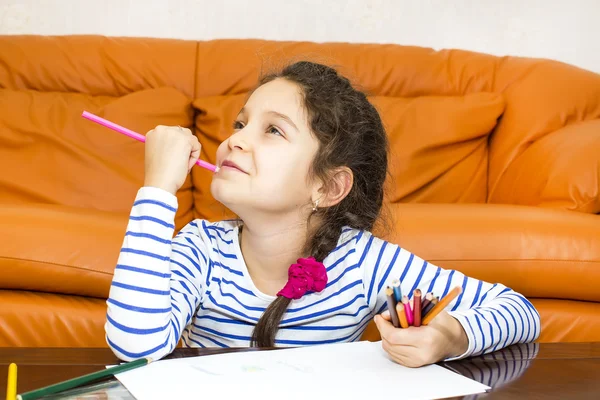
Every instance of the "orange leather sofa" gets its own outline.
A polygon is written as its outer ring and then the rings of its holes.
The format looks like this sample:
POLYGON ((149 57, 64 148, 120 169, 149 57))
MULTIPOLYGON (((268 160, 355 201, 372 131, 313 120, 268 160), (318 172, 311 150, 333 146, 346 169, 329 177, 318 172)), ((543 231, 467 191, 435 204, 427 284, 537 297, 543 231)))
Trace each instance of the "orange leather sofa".
MULTIPOLYGON (((568 341, 600 341, 600 153, 600 75, 554 61, 489 55, 457 50, 435 50, 408 46, 235 40, 194 41, 88 36, 0 36, 0 323, 0 346, 104 346, 105 301, 135 193, 143 182, 143 145, 80 117, 84 109, 144 134, 158 124, 192 127, 203 146, 202 159, 214 163, 216 147, 231 131, 231 122, 260 73, 303 58, 335 65, 367 92, 381 113, 391 141, 391 170, 384 218, 390 229, 378 228, 378 233, 438 265, 489 281, 501 282, 528 296, 542 315, 541 342, 568 341)), ((195 218, 220 219, 231 215, 209 195, 210 172, 196 166, 178 194, 177 229, 195 218)), ((377 338, 372 324, 364 338, 377 338)))

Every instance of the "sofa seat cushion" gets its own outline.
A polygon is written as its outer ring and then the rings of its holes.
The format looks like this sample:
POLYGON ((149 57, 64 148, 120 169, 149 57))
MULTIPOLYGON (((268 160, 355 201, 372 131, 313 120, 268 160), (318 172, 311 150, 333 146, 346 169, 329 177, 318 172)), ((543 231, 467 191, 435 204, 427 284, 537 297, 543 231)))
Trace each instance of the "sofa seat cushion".
POLYGON ((0 347, 107 347, 104 330, 104 325, 106 317, 106 300, 75 296, 18 291, 0 290, 0 347))
POLYGON ((12 289, 69 294, 107 299, 110 285, 128 222, 128 214, 54 205, 2 205, 0 209, 0 237, 2 241, 0 248, 0 289, 12 289))
POLYGON ((411 204, 402 203, 389 205, 386 219, 392 226, 388 233, 380 229, 381 235, 440 267, 459 270, 469 276, 493 283, 499 282, 531 298, 565 299, 600 302, 600 220, 600 216, 569 211, 525 206, 489 204, 411 204))
MULTIPOLYGON (((600 302, 600 216, 565 211, 524 206, 461 204, 417 204, 401 203, 388 205, 389 233, 381 230, 375 232, 390 241, 398 244, 436 265, 459 270, 470 276, 490 282, 500 282, 529 297, 591 301, 600 302)), ((46 205, 5 206, 0 208, 0 237, 4 238, 0 257, 0 288, 65 293, 106 298, 128 221, 128 214, 46 205)))

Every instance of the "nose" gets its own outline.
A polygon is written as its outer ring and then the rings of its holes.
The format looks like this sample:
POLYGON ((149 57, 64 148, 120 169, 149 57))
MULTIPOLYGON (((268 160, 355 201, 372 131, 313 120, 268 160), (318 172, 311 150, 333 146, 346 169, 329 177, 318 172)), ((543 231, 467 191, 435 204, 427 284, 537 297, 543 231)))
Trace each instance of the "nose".
POLYGON ((228 146, 231 150, 236 149, 243 150, 248 150, 249 147, 248 142, 246 137, 245 128, 239 130, 230 136, 228 142, 228 146))

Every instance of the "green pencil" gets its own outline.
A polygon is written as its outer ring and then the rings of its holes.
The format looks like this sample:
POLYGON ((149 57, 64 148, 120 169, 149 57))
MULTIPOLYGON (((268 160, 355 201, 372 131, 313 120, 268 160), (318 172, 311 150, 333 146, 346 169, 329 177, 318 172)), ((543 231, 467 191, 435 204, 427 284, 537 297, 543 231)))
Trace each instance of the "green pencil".
POLYGON ((47 395, 54 394, 80 386, 82 386, 102 378, 114 376, 114 375, 146 365, 152 361, 150 358, 144 358, 133 361, 92 373, 38 389, 18 395, 16 400, 31 400, 40 398, 47 395))

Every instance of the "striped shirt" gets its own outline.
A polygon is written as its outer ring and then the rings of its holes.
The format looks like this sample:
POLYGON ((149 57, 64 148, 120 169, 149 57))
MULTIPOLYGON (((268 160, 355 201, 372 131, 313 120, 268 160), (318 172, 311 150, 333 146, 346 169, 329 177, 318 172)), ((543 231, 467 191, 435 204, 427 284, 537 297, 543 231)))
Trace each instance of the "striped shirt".
MULTIPOLYGON (((161 358, 170 353, 181 339, 187 347, 247 347, 255 324, 275 297, 260 292, 252 283, 241 252, 238 237, 239 221, 209 222, 201 219, 191 222, 173 238, 177 200, 175 196, 158 188, 144 187, 139 190, 133 206, 107 301, 107 321, 105 325, 107 343, 119 358, 129 360, 144 357, 161 358)), ((374 315, 386 309, 385 287, 394 279, 401 279, 401 292, 410 296, 416 287, 443 298, 454 286, 462 285, 463 293, 448 305, 447 311, 460 322, 466 333, 469 343, 467 351, 456 359, 493 351, 514 343, 523 343, 535 340, 540 334, 540 316, 531 303, 519 294, 501 284, 492 284, 467 277, 458 271, 442 269, 427 262, 403 248, 375 237, 369 232, 346 227, 342 231, 336 248, 323 260, 328 276, 328 284, 322 292, 309 294, 291 303, 283 317, 275 340, 276 346, 298 346, 357 341, 374 315)))

